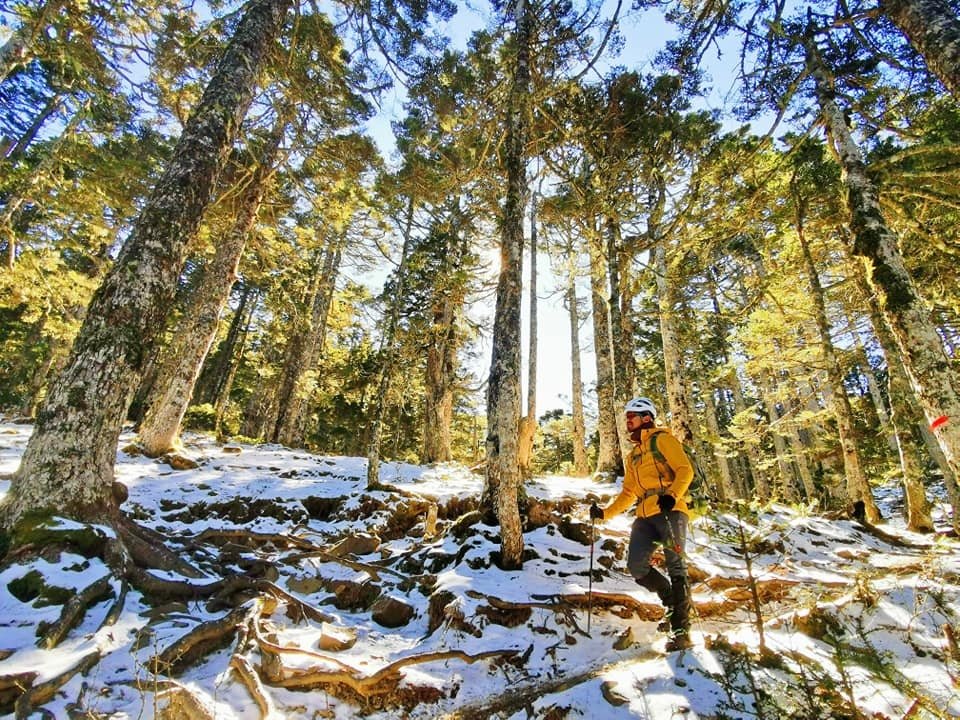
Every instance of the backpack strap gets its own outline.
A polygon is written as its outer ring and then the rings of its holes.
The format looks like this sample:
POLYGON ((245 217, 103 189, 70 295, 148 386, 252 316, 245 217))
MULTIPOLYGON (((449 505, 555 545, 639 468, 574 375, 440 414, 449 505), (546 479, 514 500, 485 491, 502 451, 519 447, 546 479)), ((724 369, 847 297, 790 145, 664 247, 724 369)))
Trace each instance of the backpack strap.
POLYGON ((675 474, 673 470, 668 464, 664 455, 658 448, 657 443, 657 437, 659 434, 666 433, 667 429, 658 429, 650 435, 650 450, 654 459, 654 463, 657 468, 658 472, 661 476, 661 484, 663 481, 663 476, 660 472, 660 463, 666 467, 669 480, 672 482, 675 474))
POLYGON ((657 436, 667 431, 665 429, 655 430, 650 437, 650 446, 651 452, 655 459, 656 460, 662 463, 666 463, 665 457, 658 448, 657 441, 657 436))

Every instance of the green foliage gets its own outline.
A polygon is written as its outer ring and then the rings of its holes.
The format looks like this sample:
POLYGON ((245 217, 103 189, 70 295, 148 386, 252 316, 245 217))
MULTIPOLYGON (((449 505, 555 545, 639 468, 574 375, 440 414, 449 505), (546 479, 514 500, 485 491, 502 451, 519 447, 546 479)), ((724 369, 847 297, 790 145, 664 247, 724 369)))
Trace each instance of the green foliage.
POLYGON ((541 415, 535 442, 535 446, 531 469, 536 473, 572 474, 574 470, 573 417, 559 408, 541 415))
POLYGON ((100 554, 107 539, 102 530, 95 526, 87 524, 79 524, 68 521, 51 514, 50 510, 33 510, 23 514, 9 533, 9 547, 16 548, 27 546, 38 548, 49 546, 68 546, 88 557, 100 554))
POLYGON ((36 570, 32 570, 26 574, 9 582, 7 588, 13 596, 22 602, 26 603, 34 601, 33 606, 37 608, 52 605, 62 605, 73 596, 74 592, 72 589, 60 587, 49 584, 40 572, 36 570))
POLYGON ((199 405, 193 405, 188 408, 185 414, 183 422, 183 427, 187 429, 205 431, 210 431, 215 430, 216 422, 216 409, 209 403, 204 403, 199 405))

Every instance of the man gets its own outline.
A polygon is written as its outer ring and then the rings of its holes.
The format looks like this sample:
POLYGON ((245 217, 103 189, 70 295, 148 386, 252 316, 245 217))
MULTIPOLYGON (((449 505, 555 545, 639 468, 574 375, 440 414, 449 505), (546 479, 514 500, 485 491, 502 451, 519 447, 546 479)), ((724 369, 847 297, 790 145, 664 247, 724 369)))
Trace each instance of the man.
POLYGON ((667 643, 667 651, 690 648, 690 600, 684 552, 688 521, 688 509, 684 498, 693 478, 693 468, 680 443, 667 429, 656 427, 656 408, 649 398, 634 398, 625 405, 627 429, 635 446, 626 461, 623 486, 620 493, 607 508, 601 509, 595 502, 590 506, 591 519, 603 520, 614 517, 637 502, 636 518, 633 522, 627 558, 627 568, 638 584, 656 593, 667 610, 671 635, 667 643), (650 564, 655 542, 663 545, 669 579, 650 564), (655 435, 655 453, 650 439, 655 435))

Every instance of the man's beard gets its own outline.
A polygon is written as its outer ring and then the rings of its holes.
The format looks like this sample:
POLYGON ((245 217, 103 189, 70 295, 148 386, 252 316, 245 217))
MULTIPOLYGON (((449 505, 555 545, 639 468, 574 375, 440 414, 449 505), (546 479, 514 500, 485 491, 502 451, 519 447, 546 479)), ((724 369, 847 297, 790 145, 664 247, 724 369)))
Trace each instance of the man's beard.
POLYGON ((641 442, 642 436, 642 431, 652 429, 655 425, 654 421, 651 419, 642 421, 641 425, 635 429, 630 433, 630 437, 633 442, 637 443, 641 442))

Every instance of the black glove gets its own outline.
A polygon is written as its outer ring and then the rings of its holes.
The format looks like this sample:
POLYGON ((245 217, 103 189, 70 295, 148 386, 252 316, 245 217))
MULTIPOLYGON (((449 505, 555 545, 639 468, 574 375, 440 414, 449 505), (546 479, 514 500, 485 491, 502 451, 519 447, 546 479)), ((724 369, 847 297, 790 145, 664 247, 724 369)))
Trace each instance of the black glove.
POLYGON ((591 504, 589 512, 590 518, 593 520, 602 520, 604 517, 604 512, 595 502, 591 504))
POLYGON ((657 504, 661 512, 669 512, 676 506, 676 500, 673 496, 666 494, 658 495, 657 504))

